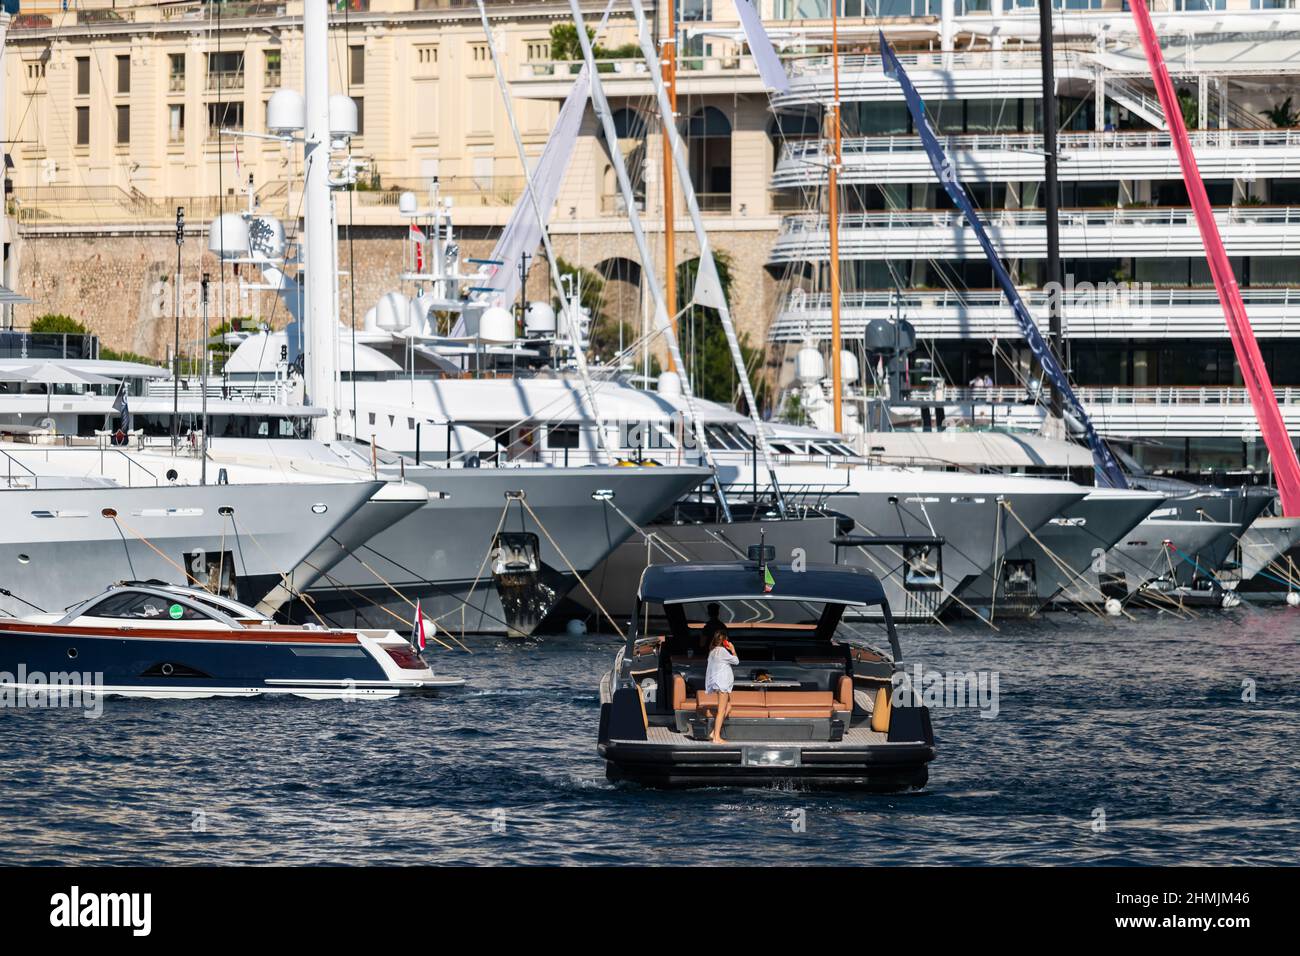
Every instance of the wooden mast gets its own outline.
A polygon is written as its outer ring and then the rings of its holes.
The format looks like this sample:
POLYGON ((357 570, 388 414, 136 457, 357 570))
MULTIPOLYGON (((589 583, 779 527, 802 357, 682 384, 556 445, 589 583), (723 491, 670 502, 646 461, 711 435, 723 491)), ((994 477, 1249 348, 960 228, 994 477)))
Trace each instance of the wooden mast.
POLYGON ((842 432, 841 330, 838 217, 838 181, 842 155, 838 42, 838 22, 837 7, 839 0, 831 0, 833 96, 830 114, 832 149, 832 159, 828 176, 829 273, 831 303, 831 371, 833 382, 833 431, 842 432))
MULTIPOLYGON (((669 322, 675 336, 677 329, 678 296, 677 287, 675 243, 675 208, 674 165, 670 135, 665 125, 674 121, 677 114, 677 92, 675 82, 677 59, 676 45, 677 33, 675 9, 677 0, 667 2, 667 26, 661 49, 662 76, 673 115, 663 120, 664 128, 661 132, 665 260, 665 301, 669 322)), ((674 369, 680 374, 685 375, 685 369, 674 369)))

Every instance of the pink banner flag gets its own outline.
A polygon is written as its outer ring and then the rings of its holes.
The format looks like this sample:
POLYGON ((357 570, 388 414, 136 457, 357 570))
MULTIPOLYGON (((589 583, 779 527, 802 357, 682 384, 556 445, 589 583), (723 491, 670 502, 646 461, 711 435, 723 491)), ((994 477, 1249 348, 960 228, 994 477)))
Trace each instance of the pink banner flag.
POLYGON ((1130 4, 1172 140, 1177 153, 1189 198, 1206 251, 1207 259, 1225 317, 1245 385, 1264 440, 1271 456, 1275 481, 1285 516, 1300 516, 1300 466, 1273 390, 1270 379, 1251 326, 1205 190, 1186 130, 1180 105, 1171 82, 1145 0, 1137 0, 1130 4))

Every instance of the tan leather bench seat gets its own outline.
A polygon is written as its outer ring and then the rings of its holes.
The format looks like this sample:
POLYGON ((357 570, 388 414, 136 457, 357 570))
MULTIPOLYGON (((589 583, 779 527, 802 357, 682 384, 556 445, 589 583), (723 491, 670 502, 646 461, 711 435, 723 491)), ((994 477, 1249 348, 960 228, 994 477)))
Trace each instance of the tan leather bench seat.
MULTIPOLYGON (((840 677, 837 695, 827 691, 773 690, 738 690, 732 692, 729 716, 738 718, 747 717, 768 719, 779 718, 826 719, 853 710, 853 688, 851 679, 847 674, 840 677)), ((685 680, 679 673, 673 677, 672 704, 674 712, 716 710, 719 702, 717 693, 700 692, 696 697, 688 697, 685 680)))

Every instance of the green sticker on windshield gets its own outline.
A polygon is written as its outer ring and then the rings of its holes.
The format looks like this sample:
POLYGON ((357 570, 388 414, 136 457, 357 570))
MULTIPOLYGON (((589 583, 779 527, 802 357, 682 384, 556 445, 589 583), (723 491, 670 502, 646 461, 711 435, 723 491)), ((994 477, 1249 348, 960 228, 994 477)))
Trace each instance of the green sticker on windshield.
POLYGON ((183 609, 181 605, 177 604, 172 604, 169 609, 169 614, 172 619, 179 620, 183 614, 183 609))

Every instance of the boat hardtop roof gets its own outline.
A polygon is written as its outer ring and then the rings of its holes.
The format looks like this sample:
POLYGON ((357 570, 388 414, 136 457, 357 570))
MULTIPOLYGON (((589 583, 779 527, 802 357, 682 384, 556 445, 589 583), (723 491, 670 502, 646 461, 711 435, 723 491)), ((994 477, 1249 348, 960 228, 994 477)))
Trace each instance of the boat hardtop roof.
POLYGON ((652 565, 643 572, 638 593, 640 601, 665 605, 707 601, 746 600, 777 601, 797 601, 847 605, 876 605, 884 602, 884 590, 877 577, 866 569, 842 565, 808 564, 797 570, 789 564, 768 563, 767 567, 775 582, 770 591, 765 590, 763 569, 755 560, 742 562, 652 565))
MULTIPOLYGON (((68 623, 82 616, 94 617, 102 602, 110 598, 118 599, 131 596, 160 598, 194 612, 201 618, 233 628, 243 628, 248 621, 271 623, 271 619, 253 608, 227 597, 216 594, 202 587, 177 585, 161 581, 123 581, 94 596, 68 608, 66 613, 56 623, 68 623)), ((132 614, 119 612, 110 616, 154 618, 150 613, 132 614)), ((185 614, 183 609, 181 616, 172 619, 194 619, 194 614, 185 614)), ((158 615, 158 623, 165 623, 169 618, 158 615)), ((120 600, 115 600, 113 604, 121 604, 120 600)))

